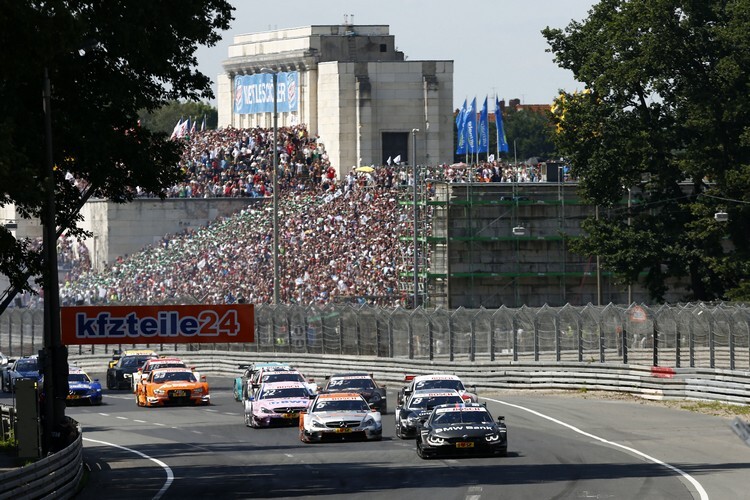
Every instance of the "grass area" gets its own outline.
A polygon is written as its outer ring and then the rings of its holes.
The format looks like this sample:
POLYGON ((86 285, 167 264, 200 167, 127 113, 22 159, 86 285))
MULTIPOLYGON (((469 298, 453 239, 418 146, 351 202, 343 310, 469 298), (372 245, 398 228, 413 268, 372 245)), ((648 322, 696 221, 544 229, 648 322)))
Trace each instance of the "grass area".
POLYGON ((732 415, 737 416, 745 416, 750 415, 750 406, 744 405, 737 405, 718 402, 692 401, 679 402, 680 408, 700 413, 724 416, 728 416, 732 415))

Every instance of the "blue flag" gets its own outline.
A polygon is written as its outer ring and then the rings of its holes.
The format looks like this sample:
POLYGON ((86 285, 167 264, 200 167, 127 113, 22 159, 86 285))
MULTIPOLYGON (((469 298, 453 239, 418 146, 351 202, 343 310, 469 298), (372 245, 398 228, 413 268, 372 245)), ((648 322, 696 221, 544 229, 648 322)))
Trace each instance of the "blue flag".
POLYGON ((477 125, 477 119, 476 115, 477 111, 476 102, 476 97, 472 101, 470 109, 465 121, 465 130, 468 153, 472 154, 478 152, 477 145, 477 133, 476 129, 477 125))
POLYGON ((482 152, 489 153, 489 133, 488 110, 488 98, 486 97, 479 115, 478 136, 478 152, 482 152))
POLYGON ((456 118, 457 136, 457 141, 456 154, 466 154, 466 143, 464 129, 465 116, 465 112, 467 108, 467 103, 466 98, 463 105, 457 114, 456 118))
POLYGON ((503 122, 502 113, 500 102, 496 96, 495 117, 496 126, 497 134, 497 150, 500 152, 508 152, 508 147, 507 140, 505 134, 503 122))

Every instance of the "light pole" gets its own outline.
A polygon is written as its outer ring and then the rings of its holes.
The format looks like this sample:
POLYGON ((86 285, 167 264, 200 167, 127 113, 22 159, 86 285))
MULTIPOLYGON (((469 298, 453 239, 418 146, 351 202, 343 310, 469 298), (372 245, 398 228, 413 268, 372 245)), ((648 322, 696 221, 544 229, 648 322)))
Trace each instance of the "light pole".
POLYGON ((273 247, 272 251, 273 259, 273 304, 278 305, 280 301, 279 272, 279 255, 278 257, 279 247, 278 210, 278 117, 277 72, 268 68, 262 68, 261 73, 272 75, 273 97, 273 169, 272 180, 273 184, 272 199, 273 206, 272 210, 273 228, 273 247))
MULTIPOLYGON (((627 222, 629 229, 632 223, 631 216, 631 188, 627 188, 628 194, 627 205, 628 213, 628 217, 627 222)), ((632 303, 632 284, 629 283, 627 292, 628 308, 632 303)))
POLYGON ((68 392, 62 387, 63 383, 67 386, 67 365, 67 356, 61 342, 59 312, 59 285, 57 271, 57 256, 56 245, 57 237, 55 187, 51 116, 51 88, 48 69, 44 67, 43 101, 46 151, 46 177, 45 181, 46 201, 43 237, 43 245, 47 275, 44 285, 44 328, 42 356, 42 372, 44 376, 43 389, 45 395, 44 402, 44 413, 46 417, 43 427, 43 448, 45 453, 51 450, 54 433, 58 432, 65 416, 65 402, 68 392))
POLYGON ((419 266, 418 257, 418 207, 417 203, 418 189, 418 171, 416 157, 416 134, 420 130, 415 128, 412 131, 413 181, 413 201, 414 199, 413 215, 414 219, 413 223, 414 267, 414 273, 413 308, 416 309, 418 305, 419 284, 418 277, 418 270, 419 266))

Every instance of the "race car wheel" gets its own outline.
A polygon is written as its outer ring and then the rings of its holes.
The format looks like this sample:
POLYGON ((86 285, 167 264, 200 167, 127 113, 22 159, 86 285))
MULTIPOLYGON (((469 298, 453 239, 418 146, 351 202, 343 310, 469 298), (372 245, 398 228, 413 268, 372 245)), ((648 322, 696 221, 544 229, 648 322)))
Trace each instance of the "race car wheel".
POLYGON ((114 388, 114 384, 112 378, 108 374, 106 382, 107 389, 111 389, 110 390, 114 388))
POLYGON ((301 441, 306 444, 310 444, 311 442, 305 435, 303 430, 300 430, 299 435, 301 441))
POLYGON ((2 390, 5 394, 6 393, 10 392, 10 386, 9 382, 6 382, 5 377, 3 377, 2 382, 2 390))
POLYGON ((400 423, 397 420, 396 425, 396 427, 395 434, 397 438, 402 439, 403 439, 400 423))
POLYGON ((421 440, 417 440, 416 448, 418 456, 423 459, 429 459, 430 457, 429 455, 425 453, 423 449, 421 440))
POLYGON ((245 425, 248 427, 252 427, 251 417, 252 416, 247 413, 244 413, 244 417, 245 425))

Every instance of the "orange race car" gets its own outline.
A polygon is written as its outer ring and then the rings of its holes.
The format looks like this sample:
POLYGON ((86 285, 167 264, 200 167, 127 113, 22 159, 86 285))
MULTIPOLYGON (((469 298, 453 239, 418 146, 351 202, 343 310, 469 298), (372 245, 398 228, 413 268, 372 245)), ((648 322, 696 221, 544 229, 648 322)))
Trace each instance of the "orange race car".
POLYGON ((147 379, 138 385, 136 393, 136 401, 138 406, 165 406, 188 405, 210 405, 209 387, 203 376, 199 381, 192 370, 188 368, 163 368, 152 370, 149 374, 147 379))

